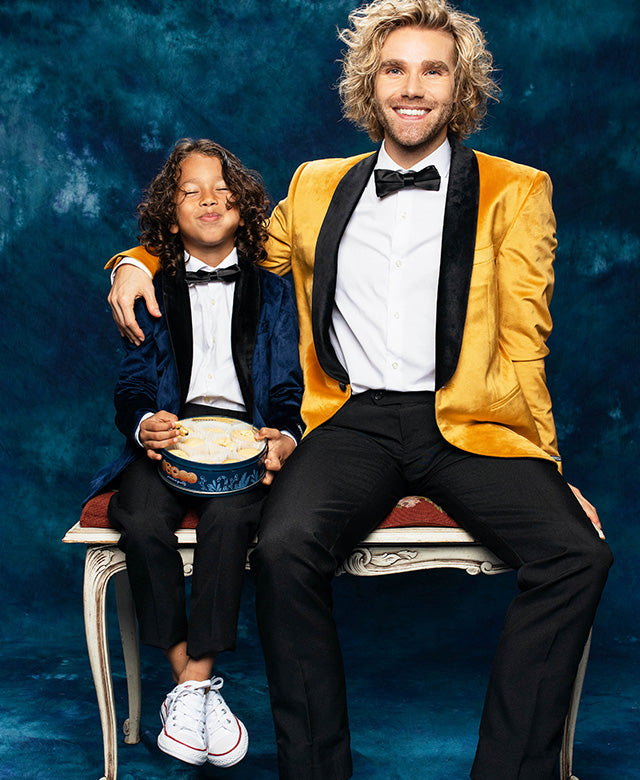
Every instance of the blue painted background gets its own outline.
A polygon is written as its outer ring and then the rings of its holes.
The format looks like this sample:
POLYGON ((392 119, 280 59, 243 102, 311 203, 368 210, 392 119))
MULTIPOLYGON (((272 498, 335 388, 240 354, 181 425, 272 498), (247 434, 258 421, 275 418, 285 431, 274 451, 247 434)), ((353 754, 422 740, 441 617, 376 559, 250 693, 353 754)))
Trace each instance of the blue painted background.
MULTIPOLYGON (((114 251, 136 243, 135 205, 178 137, 210 137, 233 150, 245 163, 261 171, 274 202, 282 197, 295 167, 305 159, 353 154, 372 148, 367 138, 341 119, 335 84, 338 77, 336 27, 344 25, 353 0, 134 1, 18 0, 0 5, 0 247, 3 444, 1 449, 3 545, 0 554, 3 656, 34 658, 30 680, 46 680, 40 666, 62 664, 61 680, 86 679, 80 622, 81 550, 59 544, 64 531, 76 520, 89 477, 121 444, 112 424, 112 393, 120 347, 106 304, 108 280, 101 266, 114 251), (69 661, 75 646, 80 660, 69 661)), ((468 0, 460 7, 480 17, 500 72, 503 99, 491 109, 484 131, 468 141, 476 148, 545 169, 552 175, 558 224, 557 283, 552 309, 555 324, 548 370, 566 475, 597 505, 617 561, 600 611, 594 649, 595 671, 615 668, 618 677, 638 667, 638 468, 638 339, 640 158, 638 137, 639 5, 622 0, 539 0, 468 0)), ((455 613, 489 658, 510 584, 479 584, 475 592, 458 574, 429 573, 384 584, 341 580, 338 609, 352 616, 376 599, 377 614, 408 599, 411 632, 386 646, 386 654, 406 653, 406 646, 448 647, 455 613), (426 602, 427 620, 415 612, 416 590, 426 602)), ((365 664, 369 633, 345 620, 345 645, 354 667, 365 664)), ((241 622, 249 643, 256 643, 249 590, 241 622)), ((28 720, 11 733, 14 741, 30 734, 28 720)), ((637 688, 630 709, 638 725, 637 688)))

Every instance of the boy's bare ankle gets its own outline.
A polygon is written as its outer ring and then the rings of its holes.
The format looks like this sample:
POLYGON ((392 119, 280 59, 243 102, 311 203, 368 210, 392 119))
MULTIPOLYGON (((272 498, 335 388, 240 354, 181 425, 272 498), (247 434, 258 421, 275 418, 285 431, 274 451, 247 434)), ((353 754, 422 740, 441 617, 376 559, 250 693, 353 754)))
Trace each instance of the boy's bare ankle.
POLYGON ((208 674, 198 673, 190 673, 186 670, 179 675, 176 681, 177 684, 182 684, 189 681, 194 681, 199 682, 203 681, 207 681, 211 678, 208 674))
POLYGON ((200 659, 196 659, 188 658, 186 664, 178 674, 178 685, 188 681, 205 681, 211 678, 215 656, 206 656, 200 659))

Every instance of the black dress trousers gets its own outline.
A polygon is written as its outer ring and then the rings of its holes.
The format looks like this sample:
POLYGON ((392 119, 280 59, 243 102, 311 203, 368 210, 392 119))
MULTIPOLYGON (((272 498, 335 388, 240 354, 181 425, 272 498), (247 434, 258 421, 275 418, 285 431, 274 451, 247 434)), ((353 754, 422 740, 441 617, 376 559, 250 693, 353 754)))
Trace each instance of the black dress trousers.
MULTIPOLYGON (((120 476, 119 488, 110 501, 108 513, 111 524, 122 532, 119 547, 125 552, 128 575, 132 590, 142 642, 166 650, 182 641, 187 641, 187 654, 195 659, 235 648, 238 615, 248 546, 255 535, 267 489, 261 484, 243 493, 218 495, 205 498, 189 496, 172 489, 159 476, 157 463, 144 455, 129 465, 120 476), (197 539, 192 576, 190 611, 187 617, 183 567, 175 533, 187 510, 194 510, 199 518, 196 533, 197 539)), ((189 405, 183 412, 183 416, 202 414, 231 414, 224 411, 189 405)))
POLYGON ((337 632, 332 613, 332 580, 336 569, 357 543, 380 523, 402 495, 417 494, 433 499, 472 535, 518 571, 519 590, 508 610, 489 684, 472 777, 477 780, 552 780, 554 776, 573 682, 612 558, 608 546, 601 540, 553 462, 531 458, 497 458, 474 455, 452 447, 441 437, 435 421, 433 395, 368 392, 352 397, 333 418, 310 433, 295 450, 268 496, 251 565, 256 577, 258 622, 265 658, 277 740, 281 780, 345 780, 352 775, 344 673, 337 632))

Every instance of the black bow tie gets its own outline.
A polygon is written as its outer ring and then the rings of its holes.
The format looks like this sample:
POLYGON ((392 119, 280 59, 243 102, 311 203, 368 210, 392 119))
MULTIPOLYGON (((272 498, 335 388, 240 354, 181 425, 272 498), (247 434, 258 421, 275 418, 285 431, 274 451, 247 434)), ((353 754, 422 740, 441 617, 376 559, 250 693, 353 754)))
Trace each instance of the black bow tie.
POLYGON ((431 165, 418 172, 410 171, 403 173, 399 171, 376 169, 374 173, 376 193, 379 198, 383 198, 405 187, 416 187, 425 190, 437 191, 440 187, 441 178, 435 166, 431 165))
POLYGON ((240 267, 236 264, 228 267, 209 271, 203 269, 193 272, 185 271, 185 279, 188 284, 205 284, 214 281, 232 282, 240 275, 241 271, 240 267))

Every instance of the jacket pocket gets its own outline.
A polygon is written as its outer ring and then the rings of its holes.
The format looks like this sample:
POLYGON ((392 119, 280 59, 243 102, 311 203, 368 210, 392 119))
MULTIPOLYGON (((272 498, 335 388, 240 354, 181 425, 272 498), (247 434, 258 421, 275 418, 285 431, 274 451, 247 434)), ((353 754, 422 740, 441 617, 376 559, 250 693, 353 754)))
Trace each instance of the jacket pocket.
POLYGON ((490 410, 493 411, 499 410, 508 404, 517 396, 521 393, 521 388, 518 386, 511 388, 513 389, 501 398, 490 405, 490 410))
POLYGON ((495 261, 495 256, 494 252, 493 245, 489 245, 489 246, 477 249, 476 248, 474 252, 474 256, 473 265, 479 265, 483 263, 486 263, 495 261))

